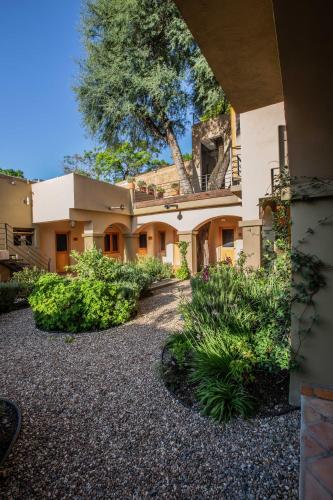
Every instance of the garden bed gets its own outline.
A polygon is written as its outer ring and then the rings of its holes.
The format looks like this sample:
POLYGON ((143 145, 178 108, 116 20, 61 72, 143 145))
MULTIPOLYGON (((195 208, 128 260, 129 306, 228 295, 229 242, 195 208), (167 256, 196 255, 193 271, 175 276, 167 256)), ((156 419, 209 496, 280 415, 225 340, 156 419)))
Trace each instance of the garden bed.
POLYGON ((19 433, 21 425, 21 415, 20 411, 14 402, 6 399, 0 399, 0 470, 3 465, 13 446, 14 445, 19 433))
MULTIPOLYGON (((289 372, 286 370, 276 373, 272 373, 258 370, 254 374, 254 380, 247 385, 247 392, 256 400, 254 417, 269 417, 282 415, 296 409, 289 404, 288 398, 289 392, 289 372)), ((163 351, 162 358, 162 377, 167 388, 176 399, 186 406, 196 411, 200 411, 201 408, 196 396, 197 384, 191 383, 189 379, 190 369, 177 366, 177 362, 166 347, 163 351)))

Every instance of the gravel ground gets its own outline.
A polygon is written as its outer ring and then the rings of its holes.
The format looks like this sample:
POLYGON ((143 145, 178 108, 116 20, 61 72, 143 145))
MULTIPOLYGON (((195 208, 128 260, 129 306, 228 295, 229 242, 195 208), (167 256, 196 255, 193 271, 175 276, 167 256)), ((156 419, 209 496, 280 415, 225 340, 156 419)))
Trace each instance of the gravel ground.
POLYGON ((145 498, 237 499, 297 498, 299 412, 294 412, 284 416, 246 421, 239 419, 221 427, 189 410, 172 398, 159 378, 158 366, 161 346, 167 334, 177 327, 179 321, 176 306, 180 293, 188 293, 188 285, 184 284, 167 288, 142 301, 140 315, 130 323, 107 331, 75 335, 75 341, 69 344, 65 334, 47 334, 36 329, 29 308, 0 316, 0 390, 3 395, 16 401, 23 410, 22 432, 7 463, 10 476, 0 481, 0 498, 12 499, 59 498, 89 499, 94 498, 138 499, 145 498))

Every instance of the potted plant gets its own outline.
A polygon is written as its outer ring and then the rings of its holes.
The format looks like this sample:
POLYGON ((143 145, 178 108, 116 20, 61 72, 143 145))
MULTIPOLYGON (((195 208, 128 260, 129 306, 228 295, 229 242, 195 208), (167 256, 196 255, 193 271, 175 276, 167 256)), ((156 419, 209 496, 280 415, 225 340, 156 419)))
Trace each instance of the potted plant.
POLYGON ((179 182, 175 182, 171 183, 171 196, 175 196, 179 195, 180 191, 180 187, 179 182))
POLYGON ((148 194, 153 195, 155 194, 156 185, 154 184, 148 184, 147 188, 148 190, 148 194))
POLYGON ((165 191, 165 189, 161 186, 157 186, 156 190, 157 194, 158 199, 159 198, 163 198, 165 191))
POLYGON ((142 192, 146 193, 147 189, 146 186, 146 182, 143 180, 138 180, 137 183, 136 183, 139 188, 140 192, 142 192))
POLYGON ((126 181, 127 181, 127 185, 128 189, 134 189, 135 185, 135 178, 132 176, 127 176, 126 181))

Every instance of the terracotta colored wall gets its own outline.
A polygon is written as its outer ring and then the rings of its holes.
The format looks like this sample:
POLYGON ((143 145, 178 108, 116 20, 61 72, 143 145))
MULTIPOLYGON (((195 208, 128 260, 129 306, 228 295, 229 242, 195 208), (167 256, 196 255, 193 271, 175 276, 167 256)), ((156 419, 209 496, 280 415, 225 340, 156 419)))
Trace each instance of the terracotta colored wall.
POLYGON ((6 223, 14 227, 28 228, 32 227, 32 185, 28 181, 13 177, 0 175, 0 222, 6 223))

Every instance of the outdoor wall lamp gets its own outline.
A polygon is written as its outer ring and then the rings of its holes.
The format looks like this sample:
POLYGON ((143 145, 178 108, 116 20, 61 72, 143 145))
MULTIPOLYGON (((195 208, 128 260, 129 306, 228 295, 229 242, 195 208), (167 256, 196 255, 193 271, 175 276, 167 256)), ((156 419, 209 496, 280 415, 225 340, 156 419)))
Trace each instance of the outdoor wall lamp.
POLYGON ((125 209, 125 205, 123 204, 118 205, 120 206, 108 206, 108 210, 118 209, 123 210, 125 209))
POLYGON ((165 204, 164 206, 166 209, 175 208, 176 208, 177 210, 178 206, 177 204, 165 204))

